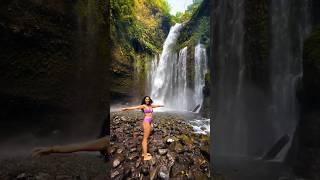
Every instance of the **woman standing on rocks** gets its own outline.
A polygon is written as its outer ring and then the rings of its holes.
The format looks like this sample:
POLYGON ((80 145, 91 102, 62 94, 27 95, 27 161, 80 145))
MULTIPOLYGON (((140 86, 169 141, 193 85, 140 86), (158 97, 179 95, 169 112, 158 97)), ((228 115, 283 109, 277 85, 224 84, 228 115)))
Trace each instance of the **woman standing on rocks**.
POLYGON ((151 127, 152 119, 153 108, 161 107, 165 107, 162 105, 155 105, 151 104, 153 103, 152 99, 148 96, 145 96, 142 100, 141 105, 139 106, 130 107, 126 108, 122 108, 122 111, 133 110, 137 109, 141 109, 144 113, 143 128, 144 136, 143 134, 142 147, 142 156, 144 159, 145 160, 150 160, 152 157, 150 153, 147 153, 147 141, 149 137, 151 131, 151 127))

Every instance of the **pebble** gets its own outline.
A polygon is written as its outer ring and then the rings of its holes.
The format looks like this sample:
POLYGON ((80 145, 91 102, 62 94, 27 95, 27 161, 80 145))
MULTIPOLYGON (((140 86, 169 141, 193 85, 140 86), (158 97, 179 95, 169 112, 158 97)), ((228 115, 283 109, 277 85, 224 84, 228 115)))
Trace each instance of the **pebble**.
POLYGON ((158 149, 159 154, 161 155, 165 155, 168 151, 168 149, 158 149))
POLYGON ((168 115, 168 113, 154 113, 154 125, 148 143, 148 152, 153 155, 151 161, 143 161, 139 154, 142 154, 141 143, 143 136, 143 129, 141 129, 141 123, 143 118, 143 114, 139 112, 113 112, 111 117, 113 122, 119 122, 117 123, 111 123, 111 134, 115 134, 112 148, 113 154, 112 179, 119 179, 123 178, 128 179, 148 179, 152 180, 157 179, 161 179, 165 180, 170 179, 180 179, 193 178, 209 179, 209 163, 205 156, 210 152, 203 153, 204 150, 208 150, 207 136, 199 135, 192 133, 193 129, 191 126, 183 122, 183 118, 178 117, 175 115, 168 115), (118 157, 119 154, 126 155, 126 157, 118 157), (169 173, 174 171, 177 173, 169 173))

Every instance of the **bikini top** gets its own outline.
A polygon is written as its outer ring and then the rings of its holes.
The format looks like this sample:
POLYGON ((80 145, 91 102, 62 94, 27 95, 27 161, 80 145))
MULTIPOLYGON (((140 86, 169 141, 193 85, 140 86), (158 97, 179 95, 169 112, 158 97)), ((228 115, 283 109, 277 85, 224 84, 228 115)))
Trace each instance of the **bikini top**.
POLYGON ((150 108, 146 108, 145 110, 144 108, 144 113, 152 113, 153 111, 154 110, 150 108))

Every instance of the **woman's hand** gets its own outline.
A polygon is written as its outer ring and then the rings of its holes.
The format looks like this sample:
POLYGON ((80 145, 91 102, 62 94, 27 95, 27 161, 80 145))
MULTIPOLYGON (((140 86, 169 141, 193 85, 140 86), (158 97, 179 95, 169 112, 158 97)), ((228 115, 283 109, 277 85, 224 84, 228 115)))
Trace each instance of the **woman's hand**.
POLYGON ((122 108, 121 111, 127 111, 129 109, 127 108, 122 108))

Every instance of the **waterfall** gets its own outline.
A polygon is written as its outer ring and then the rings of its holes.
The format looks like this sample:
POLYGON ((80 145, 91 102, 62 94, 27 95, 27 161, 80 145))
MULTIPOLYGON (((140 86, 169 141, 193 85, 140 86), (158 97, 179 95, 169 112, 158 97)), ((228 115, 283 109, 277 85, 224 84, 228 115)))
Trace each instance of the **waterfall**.
POLYGON ((213 55, 215 66, 213 73, 213 89, 214 96, 211 97, 215 109, 214 116, 214 141, 217 145, 215 147, 215 155, 225 156, 241 156, 247 153, 247 143, 248 133, 247 135, 248 123, 244 115, 245 110, 246 107, 244 103, 245 95, 242 93, 245 92, 244 81, 244 70, 245 65, 243 61, 244 57, 243 46, 244 48, 244 27, 243 23, 244 19, 244 0, 224 0, 217 4, 217 17, 214 18, 218 24, 213 24, 213 28, 217 28, 214 41, 219 43, 213 45, 214 50, 213 55))
MULTIPOLYGON (((214 74, 213 105, 215 109, 214 116, 214 143, 216 156, 256 157, 260 157, 266 154, 277 141, 283 136, 287 134, 292 139, 299 116, 298 108, 296 104, 296 86, 302 74, 302 44, 309 28, 307 20, 308 8, 308 1, 273 0, 271 2, 269 11, 271 23, 265 26, 269 28, 271 37, 269 52, 266 64, 262 66, 257 63, 260 59, 254 59, 250 62, 250 57, 253 53, 247 50, 250 44, 244 41, 246 29, 250 30, 249 27, 243 27, 246 23, 245 18, 246 9, 244 5, 245 0, 224 0, 216 4, 216 14, 214 27, 216 31, 214 45, 214 74), (264 75, 268 76, 263 88, 252 76, 262 76, 264 75), (263 68, 266 72, 258 72, 259 68, 263 68), (244 57, 247 52, 248 56, 244 57)), ((285 148, 278 154, 278 158, 282 159, 290 146, 290 141, 285 148)))
MULTIPOLYGON (((195 48, 195 69, 194 88, 194 101, 196 104, 197 105, 199 104, 201 108, 203 101, 203 89, 205 85, 205 76, 208 71, 207 66, 207 59, 206 50, 199 41, 195 48)), ((197 111, 198 112, 200 111, 200 107, 197 111)))
MULTIPOLYGON (((147 79, 151 96, 157 104, 165 104, 166 108, 185 111, 186 110, 193 110, 193 108, 199 104, 202 105, 203 99, 203 89, 205 85, 205 75, 207 72, 207 57, 205 48, 199 42, 195 49, 195 66, 193 72, 187 72, 187 57, 188 47, 181 48, 178 55, 173 49, 179 36, 179 31, 183 25, 177 24, 171 28, 168 36, 164 43, 162 52, 159 59, 156 57, 150 62, 150 70, 147 79), (187 77, 188 73, 194 73, 194 83, 193 81, 194 87, 188 87, 188 81, 187 77)), ((200 108, 198 110, 199 113, 200 108)))
POLYGON ((167 38, 166 39, 163 46, 163 50, 160 56, 158 64, 155 58, 151 64, 150 78, 149 78, 151 86, 151 96, 156 102, 160 104, 164 104, 168 108, 183 110, 186 109, 188 101, 184 98, 187 98, 186 75, 186 67, 187 47, 183 48, 179 53, 179 57, 172 49, 176 44, 179 34, 179 32, 182 26, 181 24, 176 24, 171 28, 167 38))
POLYGON ((272 41, 270 55, 270 66, 271 74, 270 72, 271 98, 270 109, 268 113, 270 121, 272 121, 272 131, 274 140, 287 133, 291 139, 289 144, 278 158, 283 159, 290 145, 298 121, 299 115, 296 99, 296 94, 297 84, 302 76, 302 47, 303 41, 308 33, 309 29, 308 14, 308 0, 304 0, 298 9, 294 7, 297 6, 296 2, 293 3, 289 0, 273 0, 271 7, 271 25, 272 41), (293 26, 291 22, 296 22, 293 26))

